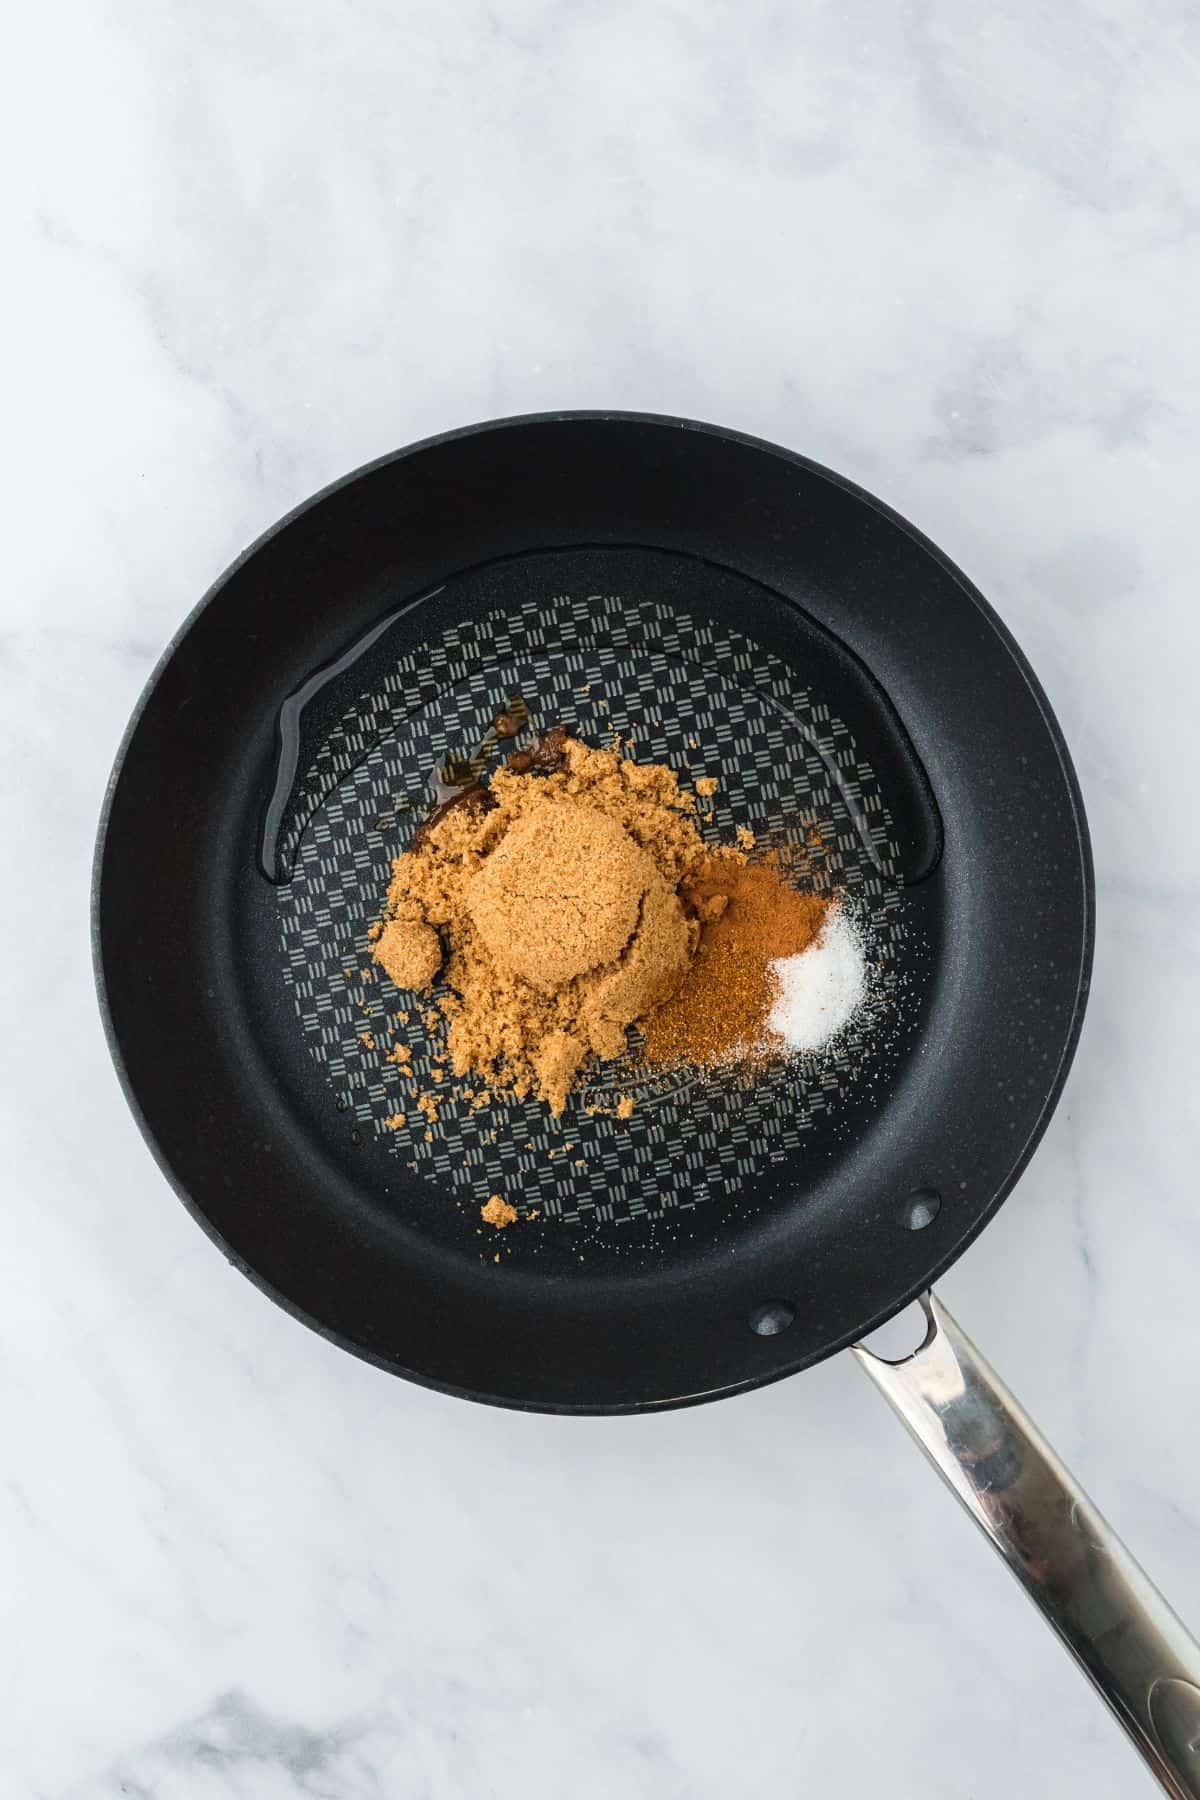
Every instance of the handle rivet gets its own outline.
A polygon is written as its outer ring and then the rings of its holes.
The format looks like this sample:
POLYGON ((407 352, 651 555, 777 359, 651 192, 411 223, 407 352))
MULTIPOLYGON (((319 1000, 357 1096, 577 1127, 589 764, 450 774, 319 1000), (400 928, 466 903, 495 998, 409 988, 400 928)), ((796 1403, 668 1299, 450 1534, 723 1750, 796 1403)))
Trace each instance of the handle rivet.
POLYGON ((924 1187, 914 1190, 905 1200, 901 1214, 902 1221, 909 1229, 914 1231, 923 1229, 933 1222, 940 1210, 942 1202, 940 1193, 932 1187, 924 1187))
POLYGON ((751 1313, 749 1321, 751 1328, 756 1334, 766 1337, 777 1335, 787 1330, 794 1322, 796 1315, 795 1308, 786 1301, 776 1300, 760 1305, 751 1313))

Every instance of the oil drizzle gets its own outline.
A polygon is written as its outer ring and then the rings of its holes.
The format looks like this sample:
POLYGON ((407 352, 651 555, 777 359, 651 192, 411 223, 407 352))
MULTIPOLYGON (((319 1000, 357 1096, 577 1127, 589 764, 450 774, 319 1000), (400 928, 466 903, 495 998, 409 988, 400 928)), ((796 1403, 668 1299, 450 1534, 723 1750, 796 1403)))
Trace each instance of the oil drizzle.
POLYGON ((286 860, 280 857, 279 838, 288 803, 295 786, 301 746, 301 722, 305 708, 329 684, 352 668, 399 619, 443 591, 441 587, 424 593, 382 618, 335 660, 320 667, 283 702, 278 716, 275 780, 263 816, 258 848, 258 865, 266 881, 278 886, 290 881, 294 867, 294 851, 286 860))

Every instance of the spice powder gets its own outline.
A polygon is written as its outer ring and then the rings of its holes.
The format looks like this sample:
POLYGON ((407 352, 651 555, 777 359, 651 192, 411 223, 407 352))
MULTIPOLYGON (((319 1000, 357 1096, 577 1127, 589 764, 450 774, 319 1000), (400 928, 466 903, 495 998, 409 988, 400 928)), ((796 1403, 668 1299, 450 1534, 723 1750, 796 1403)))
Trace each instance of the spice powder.
POLYGON ((762 1061, 775 1049, 766 1022, 777 995, 777 983, 770 966, 773 961, 802 953, 819 937, 830 903, 820 895, 801 893, 789 887, 770 863, 720 868, 698 884, 694 901, 714 915, 704 927, 697 953, 685 978, 673 995, 644 1021, 645 1044, 643 1059, 651 1068, 683 1063, 712 1067, 726 1063, 762 1061))
MULTIPOLYGON (((786 1048, 767 1022, 779 988, 771 963, 799 955, 819 936, 831 902, 790 888, 773 862, 747 863, 754 835, 743 827, 737 847, 706 844, 695 827, 695 801, 672 770, 588 747, 557 727, 458 805, 440 807, 393 866, 385 920, 370 932, 370 954, 399 987, 426 992, 440 972, 447 990, 425 1014, 427 1029, 447 1023, 446 1049, 455 1075, 478 1074, 520 1098, 534 1093, 559 1115, 588 1055, 607 1060, 623 1052, 631 1025, 642 1031, 642 1063, 651 1069, 686 1063, 704 1067, 760 1064, 786 1048)), ((433 1095, 421 1095, 416 1103, 432 1126, 438 1115, 433 1095)), ((710 794, 718 784, 712 776, 697 779, 696 792, 710 794)), ((396 1045, 390 1060, 409 1062, 408 1048, 396 1045)), ((616 1116, 629 1118, 633 1102, 623 1097, 616 1116)))

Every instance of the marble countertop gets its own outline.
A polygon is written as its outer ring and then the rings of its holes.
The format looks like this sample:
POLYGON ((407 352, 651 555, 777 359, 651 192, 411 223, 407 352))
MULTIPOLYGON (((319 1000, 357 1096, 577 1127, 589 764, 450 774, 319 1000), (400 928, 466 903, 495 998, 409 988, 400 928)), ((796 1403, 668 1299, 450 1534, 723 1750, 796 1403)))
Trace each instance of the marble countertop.
POLYGON ((565 406, 638 408, 714 419, 801 449, 882 495, 938 541, 1000 609, 1044 681, 1076 759, 1094 834, 1100 908, 1094 999, 1064 1100, 1029 1173, 942 1291, 1185 1617, 1200 1623, 1200 1439, 1197 1435, 1200 842, 1194 827, 1200 645, 1199 15, 1185 0, 739 6, 531 0, 185 7, 69 0, 10 27, 8 207, 7 543, 16 548, 0 603, 6 830, 3 1129, 6 1180, 2 1369, 5 1748, 0 1788, 15 1800, 715 1799, 733 1795, 1119 1798, 1153 1790, 1120 1733, 846 1356, 754 1396, 654 1419, 560 1420, 481 1410, 397 1382, 308 1334, 227 1267, 168 1191, 123 1104, 92 1000, 86 902, 96 812, 123 723, 164 643, 217 571, 281 512, 344 470, 416 437, 484 417, 565 406))

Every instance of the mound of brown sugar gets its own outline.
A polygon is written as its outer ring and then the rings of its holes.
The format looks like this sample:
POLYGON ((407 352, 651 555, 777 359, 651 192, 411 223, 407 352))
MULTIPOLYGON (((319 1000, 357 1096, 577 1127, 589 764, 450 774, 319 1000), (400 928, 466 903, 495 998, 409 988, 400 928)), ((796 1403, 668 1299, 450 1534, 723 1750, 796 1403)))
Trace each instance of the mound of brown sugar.
POLYGON ((706 847, 693 820, 695 801, 666 766, 638 764, 611 751, 592 749, 558 731, 552 757, 521 753, 493 777, 478 804, 456 804, 432 819, 394 865, 383 928, 371 952, 401 986, 425 987, 439 971, 430 965, 432 939, 450 995, 440 1003, 449 1020, 447 1046, 455 1074, 482 1074, 521 1097, 535 1092, 558 1114, 588 1054, 611 1059, 623 1050, 630 1024, 644 1021, 684 982, 711 907, 710 887, 746 861, 741 851, 706 847))
POLYGON ((662 881, 651 858, 612 816, 571 800, 547 798, 518 819, 472 881, 466 902, 473 921, 496 962, 547 993, 619 959, 637 931, 643 898, 651 885, 662 881))

